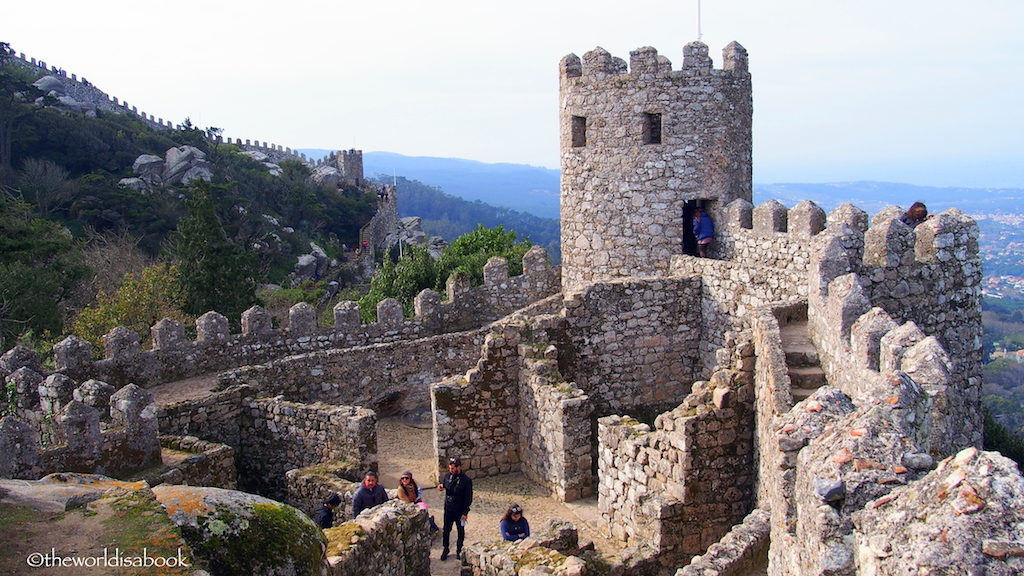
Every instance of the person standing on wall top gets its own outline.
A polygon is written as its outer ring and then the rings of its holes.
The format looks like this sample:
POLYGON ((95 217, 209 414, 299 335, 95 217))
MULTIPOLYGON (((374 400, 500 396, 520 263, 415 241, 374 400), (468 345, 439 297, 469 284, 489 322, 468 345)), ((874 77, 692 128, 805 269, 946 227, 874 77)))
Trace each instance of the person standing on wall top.
POLYGON ((924 203, 918 201, 913 203, 909 209, 900 217, 900 221, 914 229, 915 227, 929 218, 927 207, 924 203))
POLYGON ((387 494, 384 488, 380 485, 377 473, 371 470, 366 472, 361 486, 355 493, 353 497, 353 504, 352 517, 355 518, 364 510, 382 504, 388 500, 387 494))
POLYGON ((332 492, 330 496, 315 510, 312 516, 313 521, 322 529, 328 529, 333 527, 334 515, 334 510, 341 504, 341 499, 338 494, 332 492))
POLYGON ((461 459, 454 457, 449 459, 448 470, 438 487, 439 490, 445 491, 444 518, 442 536, 442 553, 440 557, 442 561, 447 559, 449 552, 450 533, 453 525, 457 526, 456 558, 461 558, 465 536, 465 526, 472 502, 473 494, 472 480, 463 472, 461 459))
POLYGON ((697 241, 699 256, 703 258, 707 257, 707 250, 714 238, 714 224, 712 219, 701 207, 696 207, 693 213, 693 232, 697 241))
POLYGON ((513 503, 508 509, 500 522, 500 530, 502 538, 507 541, 515 541, 524 539, 530 537, 530 529, 528 521, 523 515, 523 510, 518 504, 513 503))

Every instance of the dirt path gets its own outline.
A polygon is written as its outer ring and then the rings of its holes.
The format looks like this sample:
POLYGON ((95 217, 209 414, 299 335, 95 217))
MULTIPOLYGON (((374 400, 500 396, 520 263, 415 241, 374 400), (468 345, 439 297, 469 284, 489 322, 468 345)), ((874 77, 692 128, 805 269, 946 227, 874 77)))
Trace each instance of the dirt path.
MULTIPOLYGON (((590 539, 601 552, 613 552, 617 547, 599 531, 596 497, 568 504, 560 503, 550 498, 546 489, 537 486, 523 475, 517 473, 474 480, 474 499, 466 530, 466 543, 498 540, 498 521, 512 502, 522 505, 533 532, 542 532, 550 518, 563 518, 577 526, 581 540, 590 539)), ((410 427, 397 418, 383 418, 378 423, 378 441, 379 469, 383 486, 394 489, 403 470, 410 470, 423 491, 423 498, 439 525, 442 519, 443 495, 436 489, 437 475, 431 430, 410 427)), ((431 574, 435 576, 459 575, 459 562, 454 558, 455 534, 454 529, 451 538, 452 554, 446 562, 440 561, 441 545, 440 534, 434 539, 431 552, 431 574)))
POLYGON ((148 389, 154 395, 157 406, 162 406, 177 402, 200 399, 210 394, 217 383, 217 374, 208 374, 202 376, 160 384, 148 389))

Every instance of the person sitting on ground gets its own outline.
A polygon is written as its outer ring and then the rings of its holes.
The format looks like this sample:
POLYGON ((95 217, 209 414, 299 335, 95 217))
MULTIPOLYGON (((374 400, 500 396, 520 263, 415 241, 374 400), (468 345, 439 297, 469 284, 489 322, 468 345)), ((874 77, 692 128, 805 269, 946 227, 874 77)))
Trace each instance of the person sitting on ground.
POLYGON ((909 209, 900 217, 900 221, 912 228, 914 228, 929 218, 927 207, 924 203, 918 201, 913 203, 909 209))
POLYGON ((500 521, 500 530, 502 538, 507 541, 515 541, 524 539, 530 537, 530 530, 528 521, 523 515, 523 510, 518 504, 513 503, 508 509, 500 521))
POLYGON ((328 529, 333 527, 334 515, 334 511, 341 503, 341 497, 336 493, 332 492, 330 496, 315 510, 312 516, 313 521, 322 529, 328 529))
POLYGON ((371 470, 366 472, 361 486, 355 493, 353 497, 353 504, 352 517, 355 518, 364 510, 382 504, 388 500, 388 496, 384 488, 380 485, 378 476, 375 471, 371 470))

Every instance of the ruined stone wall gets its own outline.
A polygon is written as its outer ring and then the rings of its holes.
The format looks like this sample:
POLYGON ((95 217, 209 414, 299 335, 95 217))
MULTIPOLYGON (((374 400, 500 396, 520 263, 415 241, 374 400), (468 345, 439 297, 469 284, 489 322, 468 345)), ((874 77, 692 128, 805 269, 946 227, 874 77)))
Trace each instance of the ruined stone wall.
MULTIPOLYGON (((654 428, 628 417, 608 416, 598 420, 599 458, 598 506, 614 538, 656 550, 664 561, 684 562, 716 542, 753 509, 755 475, 753 457, 754 392, 751 373, 735 369, 723 369, 715 372, 711 382, 695 382, 692 394, 678 407, 657 417, 654 428)), ((736 358, 738 368, 744 364, 741 358, 736 358)), ((749 346, 744 346, 748 354, 753 352, 749 346)))
POLYGON ((516 326, 509 324, 494 326, 485 338, 476 367, 467 371, 464 376, 457 376, 431 387, 431 400, 434 422, 434 446, 440 470, 449 457, 460 457, 467 474, 474 478, 508 473, 521 469, 519 415, 520 393, 518 382, 520 366, 518 351, 521 334, 516 326))
POLYGON ((581 545, 576 527, 564 520, 553 518, 544 526, 534 526, 530 539, 513 542, 504 541, 499 539, 467 544, 464 551, 465 565, 463 575, 468 573, 474 576, 503 576, 519 574, 532 574, 540 572, 554 576, 571 576, 591 573, 585 561, 577 556, 585 550, 593 550, 593 543, 581 545))
POLYGON ((365 472, 360 462, 350 459, 336 461, 328 461, 305 467, 290 470, 285 474, 286 494, 283 499, 284 502, 301 510, 312 517, 313 512, 334 492, 343 500, 335 512, 335 525, 339 525, 349 519, 352 511, 352 497, 359 486, 365 472))
POLYGON ((694 312, 700 308, 701 286, 699 278, 661 278, 621 280, 587 286, 583 291, 569 295, 565 301, 565 314, 569 327, 569 345, 560 363, 564 378, 572 381, 590 397, 599 416, 635 407, 669 407, 678 404, 689 392, 691 384, 703 370, 698 358, 699 343, 703 330, 702 317, 694 312))
POLYGON ((201 440, 193 436, 181 436, 161 435, 160 440, 162 448, 193 453, 164 473, 155 481, 150 481, 151 486, 161 483, 172 484, 184 484, 194 486, 207 486, 233 490, 237 488, 237 473, 235 465, 234 449, 225 444, 214 443, 201 440))
POLYGON ((328 542, 327 553, 331 576, 376 576, 383 575, 406 576, 426 575, 430 573, 430 553, 431 537, 428 527, 427 512, 418 506, 393 499, 364 513, 357 519, 325 531, 328 542))
POLYGON ((711 573, 717 576, 742 576, 763 573, 767 563, 767 554, 770 541, 769 514, 763 510, 757 509, 746 517, 743 522, 733 527, 727 535, 709 547, 705 553, 692 559, 690 563, 676 571, 675 576, 701 576, 711 573))
POLYGON ((693 224, 684 216, 696 201, 702 201, 712 216, 719 220, 724 206, 736 198, 751 200, 751 141, 752 101, 746 51, 734 41, 723 50, 723 68, 713 69, 707 46, 697 41, 684 46, 682 69, 673 72, 671 62, 649 46, 631 52, 629 65, 598 47, 581 58, 571 53, 560 62, 561 223, 563 286, 569 292, 589 282, 618 278, 665 275, 672 255, 683 253, 684 236, 693 224))
POLYGON ((255 398, 256 392, 253 388, 246 386, 233 386, 226 389, 214 391, 199 399, 181 401, 159 407, 157 414, 160 431, 164 434, 182 436, 194 436, 208 441, 226 444, 237 449, 241 446, 242 440, 241 426, 246 406, 255 398))
POLYGON ((804 444, 797 442, 780 446, 776 440, 777 419, 790 411, 793 406, 792 384, 788 374, 785 355, 781 340, 780 327, 795 317, 806 319, 806 303, 755 308, 750 314, 751 339, 756 359, 754 371, 756 422, 755 451, 758 465, 757 504, 759 508, 770 509, 772 495, 786 492, 784 484, 792 479, 777 471, 793 468, 793 464, 784 461, 782 452, 798 450, 804 444))
MULTIPOLYGON (((589 496, 594 492, 591 468, 592 406, 587 396, 571 382, 566 382, 559 373, 557 361, 558 352, 554 345, 538 337, 520 343, 519 353, 523 360, 519 373, 520 400, 519 421, 522 470, 534 482, 549 489, 552 496, 561 501, 570 501, 589 496)), ((560 324, 559 330, 564 330, 564 318, 558 317, 537 318, 530 332, 530 336, 539 336, 544 333, 543 327, 536 324, 560 324)))
POLYGON ((371 410, 350 406, 333 406, 322 403, 304 404, 272 398, 259 398, 250 402, 243 416, 238 462, 241 489, 281 499, 287 494, 285 474, 288 470, 332 460, 349 459, 358 461, 368 468, 375 468, 377 460, 376 416, 371 410))
MULTIPOLYGON (((167 318, 151 328, 153 350, 140 351, 138 335, 122 327, 115 328, 104 338, 105 359, 93 361, 91 344, 73 335, 54 346, 56 370, 78 381, 94 378, 118 387, 131 382, 143 387, 238 367, 265 363, 279 358, 306 353, 412 340, 476 328, 557 293, 559 289, 559 270, 550 266, 543 248, 535 247, 523 258, 524 274, 509 278, 506 265, 503 275, 497 262, 490 263, 484 286, 449 288, 449 301, 443 304, 436 293, 426 290, 416 298, 417 317, 404 318, 397 302, 389 299, 379 305, 379 322, 362 325, 354 302, 341 302, 334 309, 334 326, 318 326, 316 310, 302 302, 293 307, 283 329, 274 329, 270 314, 256 305, 242 314, 242 334, 231 334, 226 317, 212 311, 196 320, 196 341, 187 341, 183 326, 167 318)), ((5 354, 11 361, 0 363, 0 376, 6 376, 25 365, 24 350, 13 349, 5 354)), ((35 359, 36 372, 43 372, 35 359)))

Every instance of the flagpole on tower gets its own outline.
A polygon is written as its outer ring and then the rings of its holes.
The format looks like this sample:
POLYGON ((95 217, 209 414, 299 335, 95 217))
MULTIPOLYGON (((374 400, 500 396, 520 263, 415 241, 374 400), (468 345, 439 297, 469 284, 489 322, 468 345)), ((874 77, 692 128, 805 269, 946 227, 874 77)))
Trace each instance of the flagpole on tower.
POLYGON ((697 0, 697 41, 702 41, 701 18, 701 0, 697 0))

